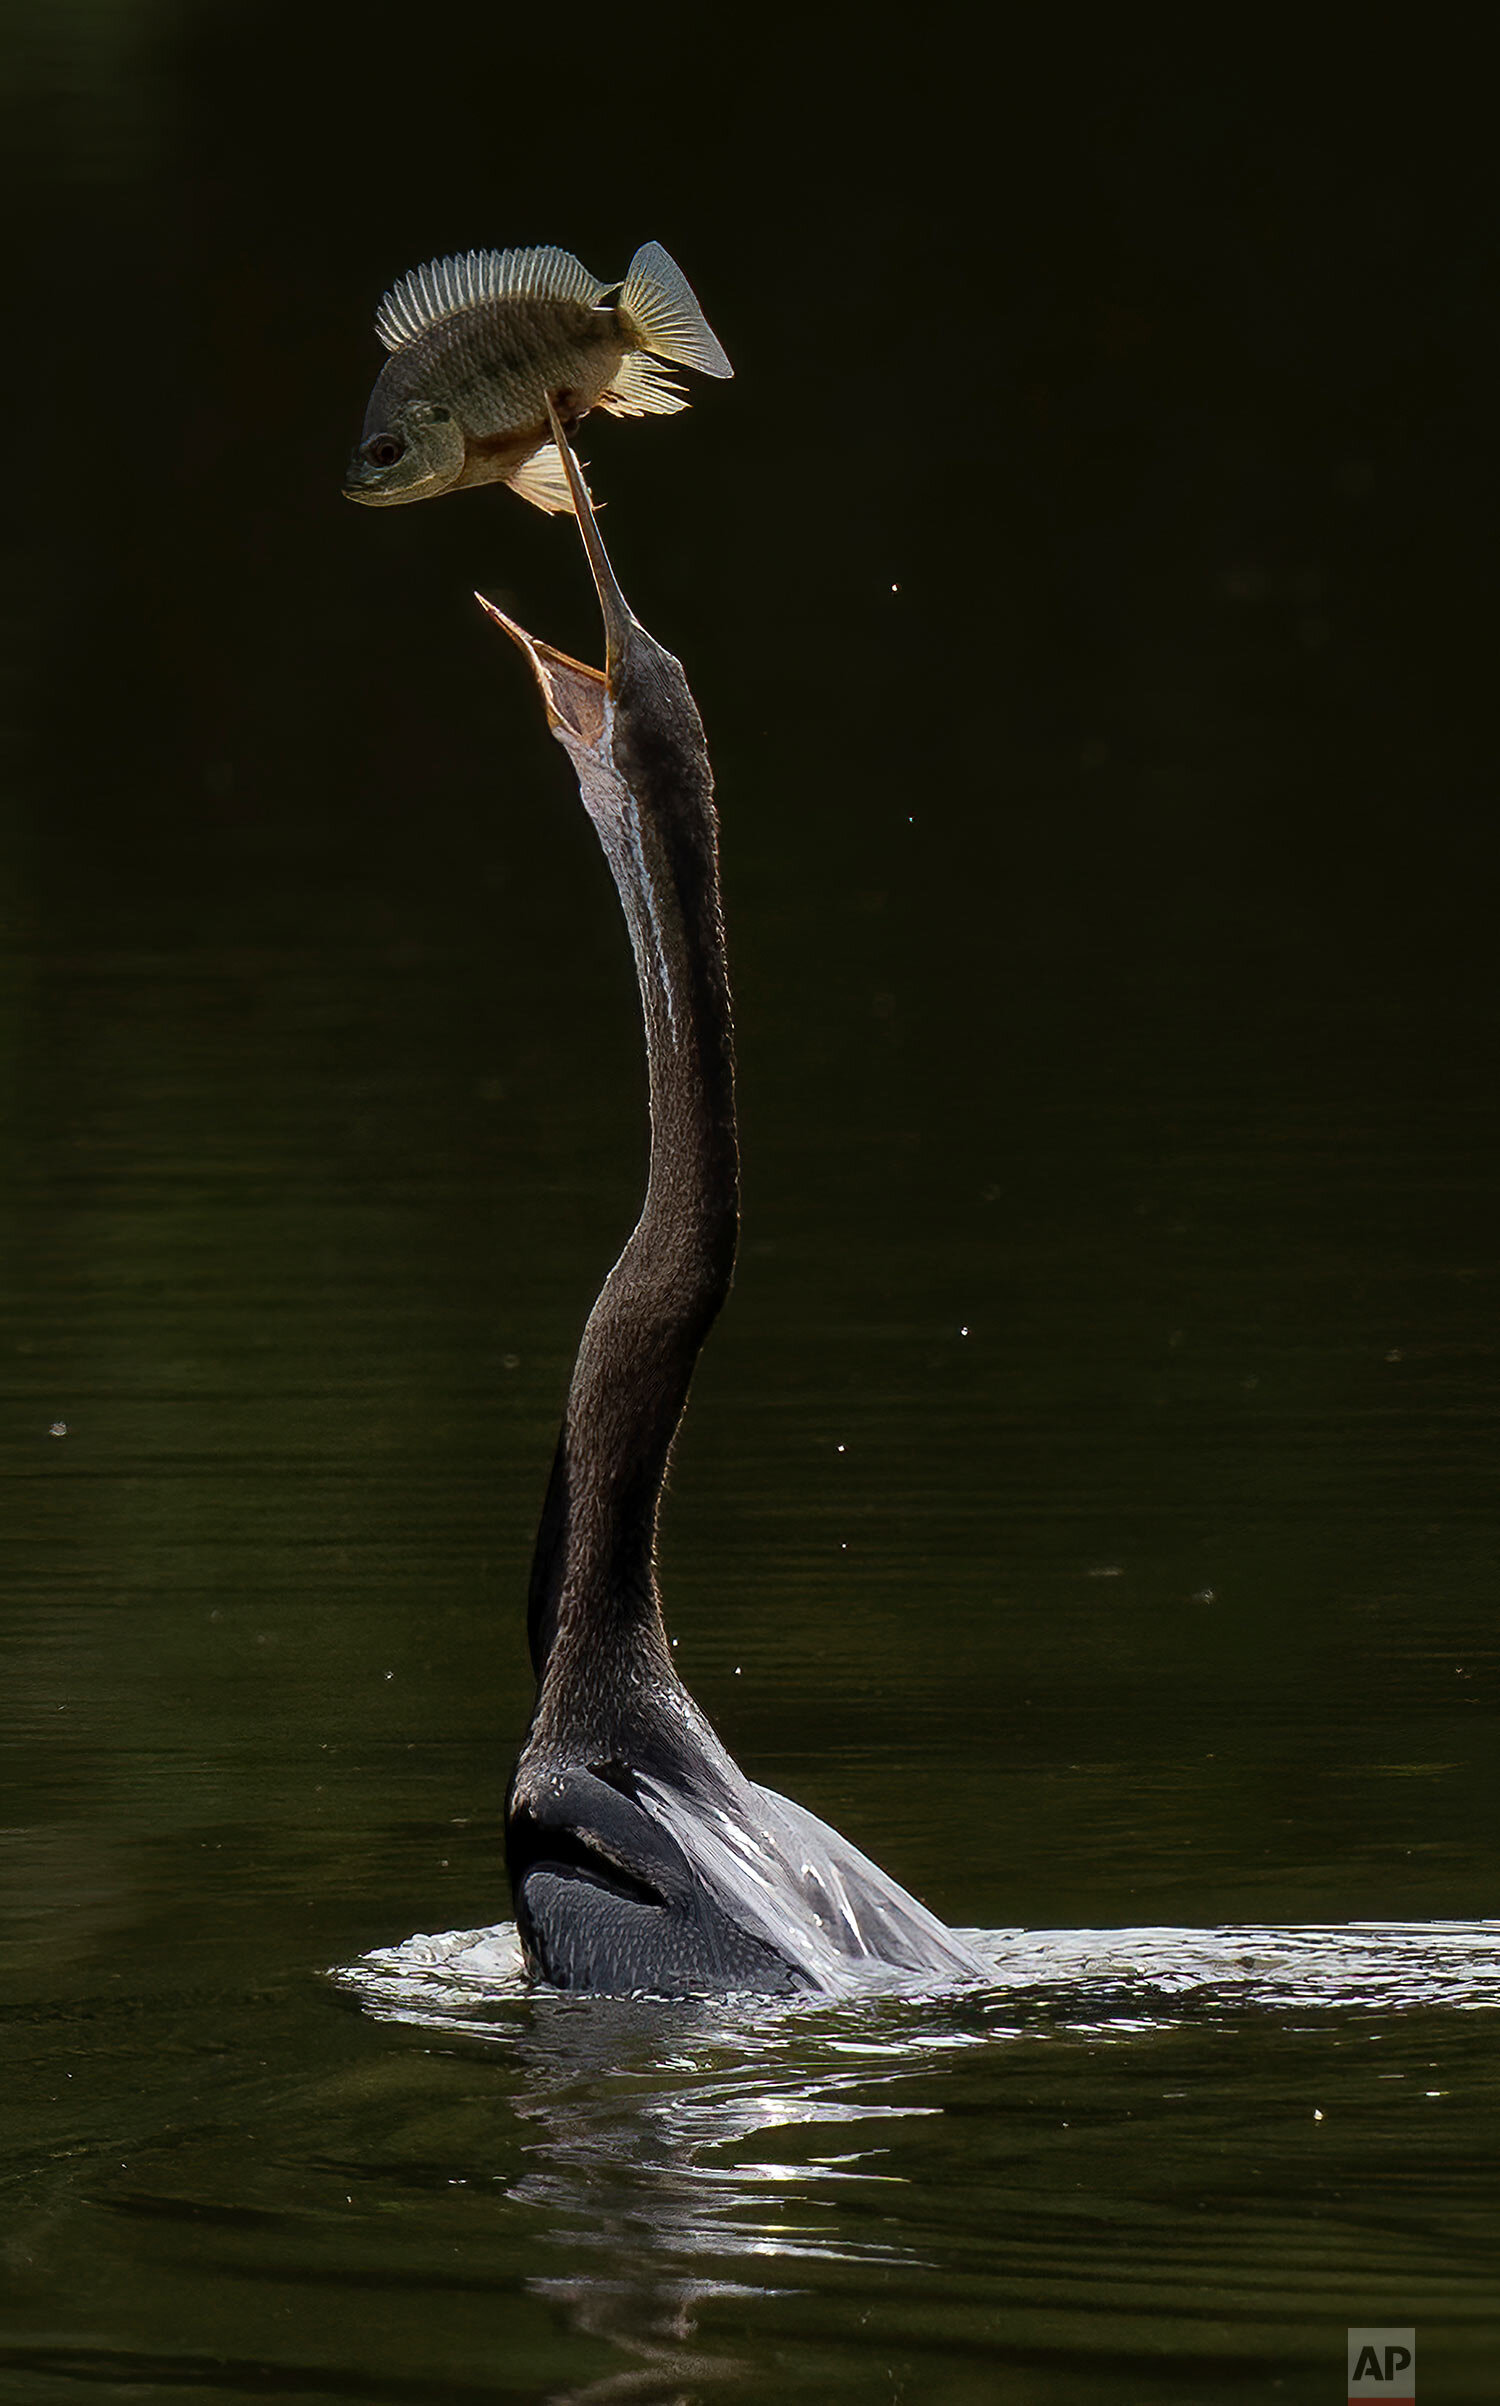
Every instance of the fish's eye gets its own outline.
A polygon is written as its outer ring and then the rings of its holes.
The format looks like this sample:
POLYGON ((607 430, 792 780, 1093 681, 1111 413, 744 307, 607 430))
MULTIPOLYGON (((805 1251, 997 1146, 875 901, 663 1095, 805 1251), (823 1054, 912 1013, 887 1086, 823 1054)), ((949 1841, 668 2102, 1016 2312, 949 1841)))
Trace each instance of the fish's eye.
POLYGON ((364 446, 364 456, 369 463, 377 467, 389 467, 399 462, 404 455, 406 445, 400 438, 392 434, 384 433, 371 438, 364 446))

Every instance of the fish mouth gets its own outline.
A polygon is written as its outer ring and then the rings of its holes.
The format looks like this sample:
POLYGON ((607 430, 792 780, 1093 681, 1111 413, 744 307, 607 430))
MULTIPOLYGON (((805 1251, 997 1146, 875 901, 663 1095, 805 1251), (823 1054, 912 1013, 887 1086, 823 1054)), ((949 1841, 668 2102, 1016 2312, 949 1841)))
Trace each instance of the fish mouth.
POLYGON ((404 490, 390 490, 387 484, 388 471, 374 468, 356 455, 347 467, 342 490, 345 499, 368 504, 378 504, 402 500, 407 496, 404 490))
POLYGON ((398 505, 448 490, 456 480, 456 473, 447 475, 441 467, 430 467, 413 472, 416 462, 408 460, 380 468, 356 456, 346 470, 342 491, 345 499, 371 506, 398 505))

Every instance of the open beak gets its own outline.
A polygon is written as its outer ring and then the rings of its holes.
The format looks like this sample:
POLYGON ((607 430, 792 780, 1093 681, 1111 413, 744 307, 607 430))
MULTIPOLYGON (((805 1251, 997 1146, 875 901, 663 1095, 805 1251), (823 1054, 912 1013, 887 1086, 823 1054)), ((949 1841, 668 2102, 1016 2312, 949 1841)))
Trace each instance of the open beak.
POLYGON ((548 414, 573 497, 575 513, 595 583, 604 625, 607 666, 603 673, 534 638, 481 593, 474 596, 489 617, 507 633, 527 657, 537 681, 552 728, 594 749, 605 730, 605 696, 612 696, 631 635, 639 626, 620 588, 601 538, 586 482, 549 396, 548 414))
POLYGON ((542 696, 550 729, 592 751, 597 748, 606 730, 607 675, 536 639, 488 599, 476 591, 475 598, 491 620, 504 630, 526 655, 542 696))

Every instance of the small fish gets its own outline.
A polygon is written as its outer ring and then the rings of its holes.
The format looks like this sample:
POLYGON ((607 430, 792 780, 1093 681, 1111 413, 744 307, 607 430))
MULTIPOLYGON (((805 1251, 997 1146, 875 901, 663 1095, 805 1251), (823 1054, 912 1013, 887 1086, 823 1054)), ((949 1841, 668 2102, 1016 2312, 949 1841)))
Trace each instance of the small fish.
POLYGON ((657 361, 670 361, 722 379, 734 373, 681 271, 661 246, 651 242, 637 251, 622 284, 603 285, 575 258, 558 248, 471 252, 412 271, 384 297, 375 328, 391 354, 374 388, 344 489, 350 500, 380 506, 416 501, 452 490, 501 480, 545 512, 571 511, 573 496, 549 428, 549 398, 569 434, 595 406, 620 415, 667 414, 687 407, 686 395, 657 361))

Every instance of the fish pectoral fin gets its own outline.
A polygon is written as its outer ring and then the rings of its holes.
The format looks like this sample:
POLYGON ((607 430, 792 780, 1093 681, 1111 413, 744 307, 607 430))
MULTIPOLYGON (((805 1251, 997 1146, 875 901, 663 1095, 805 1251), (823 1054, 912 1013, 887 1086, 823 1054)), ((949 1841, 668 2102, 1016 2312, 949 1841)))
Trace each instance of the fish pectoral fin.
POLYGON ((622 286, 618 312, 640 348, 712 376, 726 378, 733 376, 732 366, 709 326, 685 276, 661 245, 652 242, 637 250, 622 286))
POLYGON ((650 414, 673 414, 690 406, 688 398, 667 370, 642 352, 627 355, 598 405, 611 414, 634 416, 650 414))
POLYGON ((543 445, 505 480, 521 497, 548 514, 575 513, 572 494, 561 457, 554 444, 549 441, 543 445))

